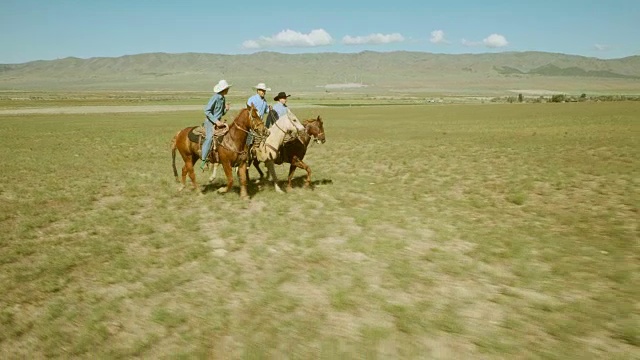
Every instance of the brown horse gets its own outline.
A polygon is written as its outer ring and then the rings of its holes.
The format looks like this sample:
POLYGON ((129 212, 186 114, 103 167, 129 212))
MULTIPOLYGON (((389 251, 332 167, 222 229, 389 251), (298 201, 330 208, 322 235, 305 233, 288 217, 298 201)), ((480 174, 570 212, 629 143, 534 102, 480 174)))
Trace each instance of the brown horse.
MULTIPOLYGON (((323 122, 319 115, 316 119, 309 119, 304 121, 305 132, 301 134, 298 138, 284 143, 280 148, 278 152, 279 156, 273 162, 279 165, 285 162, 290 164, 287 189, 292 189, 292 179, 296 168, 304 169, 307 173, 305 187, 311 186, 311 170, 309 166, 302 161, 306 153, 309 144, 312 138, 318 143, 326 143, 323 122)), ((252 163, 260 175, 260 179, 264 179, 264 174, 260 169, 258 160, 254 159, 252 163)))
MULTIPOLYGON (((246 175, 247 163, 246 140, 250 130, 264 132, 265 128, 254 106, 248 106, 240 111, 230 126, 229 130, 217 144, 217 158, 212 150, 209 155, 209 161, 222 163, 227 179, 227 184, 218 190, 219 194, 229 192, 233 184, 232 166, 238 166, 242 169, 239 173, 241 187, 240 196, 244 199, 248 198, 246 186, 246 175)), ((195 176, 194 165, 201 156, 201 145, 197 142, 189 140, 189 133, 196 127, 187 127, 176 134, 171 142, 173 168, 175 179, 179 182, 175 161, 176 150, 180 153, 185 163, 182 169, 181 190, 186 186, 186 179, 187 173, 192 181, 194 191, 198 189, 195 176)))

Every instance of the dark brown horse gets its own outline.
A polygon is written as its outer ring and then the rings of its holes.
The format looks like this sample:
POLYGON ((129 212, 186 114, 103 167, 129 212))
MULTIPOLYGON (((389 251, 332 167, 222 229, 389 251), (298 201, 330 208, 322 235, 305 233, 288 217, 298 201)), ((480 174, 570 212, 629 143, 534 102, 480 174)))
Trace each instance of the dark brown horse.
MULTIPOLYGON (((216 145, 217 158, 212 150, 209 155, 209 161, 222 163, 227 179, 227 184, 218 190, 219 194, 229 192, 233 184, 232 166, 239 166, 241 170, 239 174, 241 188, 240 195, 243 199, 249 198, 246 187, 247 180, 246 176, 247 162, 246 141, 249 131, 263 132, 265 128, 255 108, 248 106, 240 111, 230 126, 228 131, 216 145)), ((189 139, 189 134, 195 127, 187 127, 176 134, 171 142, 173 168, 175 179, 179 182, 175 161, 176 149, 180 154, 184 161, 181 180, 182 186, 181 191, 186 185, 186 177, 188 173, 195 190, 199 189, 195 177, 194 165, 201 156, 201 144, 189 139)))
MULTIPOLYGON (((284 143, 280 148, 278 152, 278 156, 273 162, 279 165, 286 162, 290 164, 287 189, 292 189, 292 179, 296 168, 304 169, 307 173, 307 177, 305 183, 305 187, 311 186, 311 170, 309 166, 303 162, 308 146, 312 138, 318 143, 326 143, 323 122, 319 115, 316 119, 309 119, 304 121, 305 133, 300 134, 298 138, 284 143)), ((264 174, 260 169, 258 160, 254 158, 253 163, 260 175, 260 179, 264 179, 264 174)))

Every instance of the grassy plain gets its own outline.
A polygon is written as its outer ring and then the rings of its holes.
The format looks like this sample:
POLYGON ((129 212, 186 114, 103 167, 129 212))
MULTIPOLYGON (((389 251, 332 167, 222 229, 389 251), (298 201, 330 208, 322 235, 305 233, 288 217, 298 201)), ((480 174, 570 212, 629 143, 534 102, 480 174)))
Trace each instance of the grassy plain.
MULTIPOLYGON (((17 91, 0 91, 0 110, 6 111, 16 109, 38 109, 60 107, 93 106, 131 106, 158 105, 162 106, 179 105, 197 105, 200 109, 211 96, 210 92, 185 91, 181 92, 145 91, 99 91, 91 92, 17 91)), ((425 104, 436 99, 446 99, 446 103, 463 103, 489 101, 490 97, 453 96, 434 93, 417 92, 410 94, 401 93, 389 94, 382 96, 360 92, 356 89, 351 91, 327 92, 297 92, 295 97, 291 99, 297 106, 311 106, 315 105, 326 106, 397 105, 425 104)), ((253 94, 248 89, 235 91, 227 96, 227 101, 235 110, 244 105, 247 98, 253 94)))
MULTIPOLYGON (((299 118, 324 116, 327 144, 311 146, 306 159, 313 170, 314 190, 301 188, 303 172, 299 172, 294 190, 282 196, 267 185, 250 187, 251 200, 243 203, 236 194, 177 192, 170 165, 169 141, 178 129, 200 122, 201 112, 125 114, 0 116, 0 159, 0 358, 298 358, 302 359, 493 358, 637 358, 640 344, 640 248, 638 215, 640 204, 640 103, 576 103, 570 104, 453 105, 300 108, 299 118)), ((286 177, 287 167, 276 167, 281 180, 286 177)), ((197 172, 201 184, 207 174, 197 172)))

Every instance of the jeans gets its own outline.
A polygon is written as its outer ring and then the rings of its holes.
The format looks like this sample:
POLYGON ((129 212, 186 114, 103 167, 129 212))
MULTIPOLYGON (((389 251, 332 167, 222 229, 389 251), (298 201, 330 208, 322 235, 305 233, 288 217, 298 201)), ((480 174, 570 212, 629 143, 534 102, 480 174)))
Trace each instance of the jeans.
POLYGON ((206 131, 206 135, 205 140, 202 145, 202 161, 204 162, 207 160, 209 151, 212 143, 214 131, 214 125, 211 121, 207 120, 205 120, 204 125, 204 127, 206 131))

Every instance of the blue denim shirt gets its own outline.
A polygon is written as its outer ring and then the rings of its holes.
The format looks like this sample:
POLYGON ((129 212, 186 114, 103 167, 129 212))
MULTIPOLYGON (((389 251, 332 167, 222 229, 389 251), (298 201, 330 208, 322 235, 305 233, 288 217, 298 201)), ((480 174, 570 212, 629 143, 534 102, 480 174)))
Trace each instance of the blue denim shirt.
POLYGON ((205 107, 204 112, 208 120, 214 123, 218 122, 222 117, 222 116, 226 114, 226 101, 225 97, 217 93, 211 97, 211 98, 205 107))
POLYGON ((263 98, 261 98, 259 94, 256 94, 252 96, 247 100, 247 105, 249 105, 253 104, 257 110, 257 112, 260 118, 264 118, 263 117, 268 111, 268 106, 267 101, 263 98))
POLYGON ((275 110, 278 114, 279 117, 281 117, 287 114, 287 106, 283 104, 280 101, 273 106, 273 110, 275 110))

